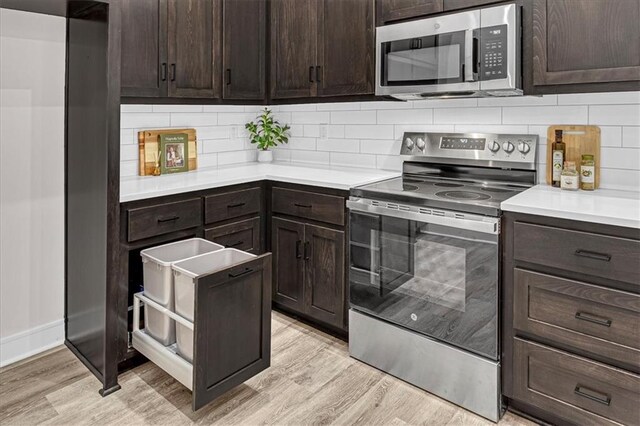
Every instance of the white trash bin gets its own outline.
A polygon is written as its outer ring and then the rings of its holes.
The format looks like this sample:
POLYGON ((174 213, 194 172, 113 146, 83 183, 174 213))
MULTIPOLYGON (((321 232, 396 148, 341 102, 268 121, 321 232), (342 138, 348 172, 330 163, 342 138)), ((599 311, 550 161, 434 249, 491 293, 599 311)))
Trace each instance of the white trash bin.
MULTIPOLYGON (((195 282, 197 278, 232 266, 258 256, 231 248, 209 253, 174 263, 171 267, 174 274, 175 302, 175 313, 192 322, 194 321, 195 282)), ((178 353, 190 362, 193 362, 193 331, 178 323, 176 327, 176 340, 178 353)))
MULTIPOLYGON (((170 266, 175 262, 223 249, 221 245, 199 238, 193 238, 146 249, 141 252, 143 267, 144 294, 157 303, 170 310, 174 310, 174 299, 173 276, 170 266)), ((173 320, 154 309, 145 307, 145 327, 150 335, 166 346, 173 344, 175 340, 175 326, 173 320)))

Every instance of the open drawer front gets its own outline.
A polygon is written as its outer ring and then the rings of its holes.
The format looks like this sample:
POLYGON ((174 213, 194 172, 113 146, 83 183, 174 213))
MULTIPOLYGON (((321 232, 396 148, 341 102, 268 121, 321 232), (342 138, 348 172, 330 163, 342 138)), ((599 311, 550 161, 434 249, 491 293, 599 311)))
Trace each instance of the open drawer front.
POLYGON ((194 279, 194 321, 190 321, 152 301, 139 292, 134 297, 134 318, 132 342, 134 348, 193 392, 192 409, 197 410, 229 390, 269 367, 270 363, 271 301, 271 254, 268 253, 194 279), (193 363, 179 355, 175 345, 164 346, 153 338, 143 329, 139 329, 140 319, 140 309, 142 302, 168 316, 185 329, 193 332, 193 363))

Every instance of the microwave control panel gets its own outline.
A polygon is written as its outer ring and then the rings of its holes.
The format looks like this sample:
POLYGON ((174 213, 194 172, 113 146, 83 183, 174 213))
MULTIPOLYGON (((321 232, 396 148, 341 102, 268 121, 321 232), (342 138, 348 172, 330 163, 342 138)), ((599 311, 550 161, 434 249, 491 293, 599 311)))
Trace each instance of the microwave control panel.
POLYGON ((502 79, 507 77, 507 63, 508 61, 507 38, 508 25, 497 25, 499 26, 485 27, 481 28, 480 39, 480 80, 484 81, 498 79, 502 79))

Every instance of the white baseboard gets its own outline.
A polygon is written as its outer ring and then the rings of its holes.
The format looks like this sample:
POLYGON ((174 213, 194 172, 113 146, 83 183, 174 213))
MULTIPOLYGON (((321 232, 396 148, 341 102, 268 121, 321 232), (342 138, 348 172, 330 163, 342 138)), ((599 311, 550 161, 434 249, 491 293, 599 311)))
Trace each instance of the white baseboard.
POLYGON ((49 323, 0 339, 0 368, 63 344, 64 340, 64 319, 49 323))

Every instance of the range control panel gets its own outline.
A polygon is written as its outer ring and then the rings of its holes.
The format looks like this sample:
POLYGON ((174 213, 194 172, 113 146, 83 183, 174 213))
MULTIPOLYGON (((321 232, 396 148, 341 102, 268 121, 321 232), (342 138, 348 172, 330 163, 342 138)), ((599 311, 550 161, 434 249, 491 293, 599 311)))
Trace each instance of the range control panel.
POLYGON ((474 133, 457 134, 453 133, 430 133, 406 132, 403 136, 400 154, 420 157, 449 158, 471 160, 478 160, 529 163, 535 165, 538 140, 538 135, 498 134, 474 133))

